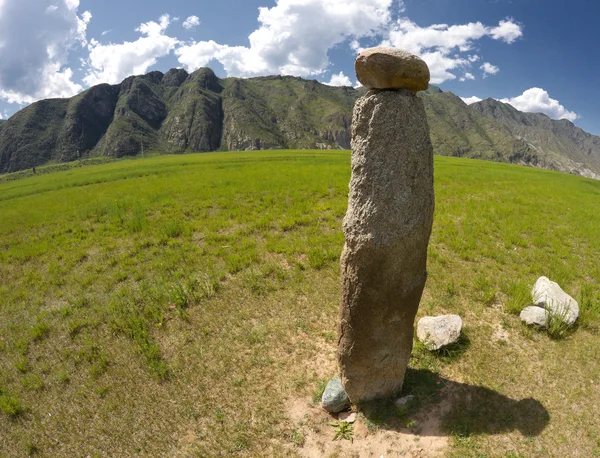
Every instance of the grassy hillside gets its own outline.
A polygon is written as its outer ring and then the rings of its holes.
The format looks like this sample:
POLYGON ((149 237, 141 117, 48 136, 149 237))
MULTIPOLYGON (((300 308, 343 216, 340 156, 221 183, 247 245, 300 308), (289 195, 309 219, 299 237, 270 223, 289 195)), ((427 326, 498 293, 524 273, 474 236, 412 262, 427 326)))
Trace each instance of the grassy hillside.
MULTIPOLYGON (((294 419, 288 407, 294 399, 306 407, 336 370, 334 359, 339 286, 338 259, 342 246, 341 220, 345 212, 350 169, 348 152, 263 152, 168 156, 95 165, 0 183, 0 456, 291 456, 304 454, 309 436, 317 431, 334 438, 326 416, 312 422, 294 419)), ((429 277, 419 314, 458 313, 463 317, 466 337, 460 350, 434 356, 416 346, 404 392, 417 394, 418 406, 399 426, 389 413, 364 420, 366 435, 391 437, 412 432, 415 444, 432 434, 449 438, 445 454, 458 457, 538 457, 593 456, 600 454, 600 286, 600 221, 596 216, 600 182, 547 171, 476 160, 435 157, 436 214, 429 254, 429 277), (560 340, 521 327, 516 314, 529 287, 541 275, 549 276, 580 301, 582 312, 578 330, 560 340), (430 430, 424 416, 441 404, 440 429, 430 430)), ((355 444, 325 441, 326 456, 342 446, 349 450, 363 443, 357 427, 355 444)), ((390 443, 389 457, 401 447, 390 443)))

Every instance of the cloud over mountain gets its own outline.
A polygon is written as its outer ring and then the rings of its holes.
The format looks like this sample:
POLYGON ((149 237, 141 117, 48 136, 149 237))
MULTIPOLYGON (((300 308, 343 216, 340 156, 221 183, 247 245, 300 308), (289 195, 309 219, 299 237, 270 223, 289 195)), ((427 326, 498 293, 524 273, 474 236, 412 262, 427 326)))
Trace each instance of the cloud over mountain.
POLYGON ((543 113, 553 119, 565 119, 573 121, 579 118, 578 114, 572 111, 567 110, 559 101, 550 97, 546 90, 535 87, 524 91, 521 95, 511 98, 500 99, 501 102, 508 103, 518 110, 526 112, 538 112, 543 113))
POLYGON ((130 75, 146 73, 149 67, 157 63, 157 59, 170 54, 178 43, 178 39, 165 35, 166 31, 171 22, 171 18, 167 13, 159 18, 158 22, 154 21, 143 23, 135 30, 142 35, 137 41, 114 44, 102 44, 93 38, 88 45, 89 55, 84 61, 86 72, 84 82, 89 86, 101 83, 109 83, 114 84, 119 82, 130 75))
POLYGON ((370 36, 382 31, 391 19, 390 8, 393 0, 278 0, 275 6, 259 8, 258 22, 260 26, 248 36, 249 46, 231 46, 210 41, 191 42, 178 47, 175 52, 180 63, 188 70, 194 70, 214 59, 220 62, 229 76, 252 76, 278 73, 300 76, 319 75, 327 69, 329 62, 327 53, 332 47, 349 39, 370 36))

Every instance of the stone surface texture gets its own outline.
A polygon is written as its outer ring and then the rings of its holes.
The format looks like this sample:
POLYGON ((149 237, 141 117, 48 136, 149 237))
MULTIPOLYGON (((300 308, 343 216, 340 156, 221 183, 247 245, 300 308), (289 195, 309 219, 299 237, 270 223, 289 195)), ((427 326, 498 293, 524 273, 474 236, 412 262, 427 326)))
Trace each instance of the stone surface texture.
POLYGON ((431 231, 434 210, 433 159, 428 125, 422 101, 408 90, 394 91, 371 90, 356 102, 352 125, 352 174, 350 185, 348 209, 342 225, 346 241, 341 257, 341 299, 338 357, 343 385, 352 403, 392 396, 400 391, 412 348, 414 320, 426 279, 427 247, 431 231))
POLYGON ((442 348, 455 343, 459 340, 462 327, 462 319, 457 315, 443 315, 435 317, 427 316, 423 317, 418 321, 417 328, 417 338, 430 350, 438 350, 442 348))
POLYGON ((546 277, 542 276, 536 282, 531 293, 532 299, 535 305, 546 309, 554 317, 562 320, 570 326, 574 324, 579 315, 579 305, 573 298, 563 291, 557 283, 550 280, 546 277))
POLYGON ((421 58, 400 49, 387 47, 374 47, 362 51, 357 57, 355 64, 356 75, 360 83, 368 89, 408 89, 414 93, 428 88, 430 77, 430 73, 426 63, 421 58))
POLYGON ((528 306, 523 309, 520 314, 520 320, 526 324, 543 328, 547 327, 548 319, 548 311, 543 308, 536 306, 528 306))
POLYGON ((341 422, 354 423, 356 420, 356 412, 348 411, 343 411, 345 412, 340 412, 338 416, 338 420, 341 422))
POLYGON ((341 383, 340 379, 336 377, 329 381, 323 393, 321 403, 323 408, 329 412, 336 413, 345 409, 349 403, 348 397, 341 383))

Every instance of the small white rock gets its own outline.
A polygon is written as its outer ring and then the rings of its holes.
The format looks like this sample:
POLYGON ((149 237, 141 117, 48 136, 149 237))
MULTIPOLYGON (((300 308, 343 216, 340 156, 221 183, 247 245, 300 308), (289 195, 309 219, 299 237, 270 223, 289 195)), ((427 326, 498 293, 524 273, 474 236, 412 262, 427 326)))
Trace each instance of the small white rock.
POLYGON ((545 308, 548 312, 556 317, 561 318, 564 322, 570 326, 574 324, 578 317, 579 313, 579 307, 577 301, 563 291, 559 285, 543 276, 536 281, 531 293, 534 304, 539 307, 545 308))
POLYGON ((345 412, 341 412, 338 416, 338 420, 341 421, 349 423, 354 423, 356 419, 356 412, 346 411, 345 412))
POLYGON ((520 315, 520 320, 526 324, 540 327, 544 328, 547 326, 548 318, 548 311, 540 307, 536 306, 528 306, 523 309, 520 315))
POLYGON ((459 339, 462 327, 462 319, 457 315, 443 315, 435 317, 427 316, 420 319, 417 325, 417 338, 430 350, 437 350, 446 346, 456 343, 459 339))

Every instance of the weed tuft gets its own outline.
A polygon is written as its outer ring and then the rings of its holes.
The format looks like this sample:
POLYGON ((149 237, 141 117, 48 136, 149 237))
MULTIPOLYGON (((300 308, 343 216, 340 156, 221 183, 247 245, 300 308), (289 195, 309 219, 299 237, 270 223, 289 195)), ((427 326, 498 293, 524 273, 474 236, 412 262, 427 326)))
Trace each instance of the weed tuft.
POLYGON ((566 307, 558 307, 554 310, 547 309, 548 313, 548 317, 546 331, 550 338, 554 340, 560 340, 565 338, 570 335, 573 329, 566 321, 568 313, 568 308, 566 307))
POLYGON ((12 395, 4 391, 0 390, 0 412, 5 415, 13 419, 17 417, 22 414, 25 410, 19 399, 16 395, 12 395))
POLYGON ((508 299, 505 306, 507 312, 516 315, 520 314, 523 308, 530 304, 531 304, 530 287, 524 280, 520 280, 518 281, 512 281, 508 286, 508 299))
POLYGON ((330 422, 329 424, 333 427, 334 431, 333 441, 342 440, 340 439, 348 440, 353 443, 353 426, 350 422, 340 421, 338 422, 330 422))

